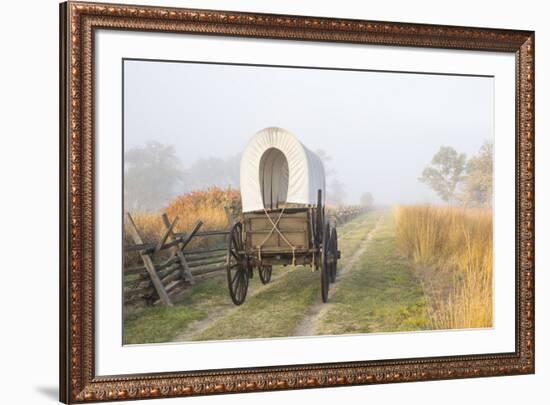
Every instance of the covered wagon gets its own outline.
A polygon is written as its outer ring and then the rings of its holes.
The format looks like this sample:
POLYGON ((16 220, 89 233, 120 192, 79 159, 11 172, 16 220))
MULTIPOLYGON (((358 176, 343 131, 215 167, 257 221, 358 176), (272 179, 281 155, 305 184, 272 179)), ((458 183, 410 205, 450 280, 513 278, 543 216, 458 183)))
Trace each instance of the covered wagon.
POLYGON ((320 272, 322 302, 327 302, 329 283, 335 280, 339 255, 336 229, 329 224, 325 217, 325 174, 323 164, 319 157, 307 148, 291 133, 281 128, 271 127, 260 131, 253 136, 243 151, 240 166, 240 188, 242 203, 242 218, 231 226, 226 266, 228 285, 231 299, 237 306, 245 302, 249 281, 256 268, 264 285, 270 281, 274 265, 304 266, 320 272))

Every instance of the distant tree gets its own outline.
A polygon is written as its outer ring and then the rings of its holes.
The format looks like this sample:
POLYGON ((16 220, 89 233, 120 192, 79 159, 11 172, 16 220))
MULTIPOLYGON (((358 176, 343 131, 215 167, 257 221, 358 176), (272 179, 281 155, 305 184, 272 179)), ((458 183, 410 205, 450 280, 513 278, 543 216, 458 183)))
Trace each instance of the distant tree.
POLYGON ((466 165, 466 174, 464 178, 463 193, 463 199, 466 204, 471 205, 489 205, 492 203, 493 183, 493 144, 489 142, 485 142, 480 149, 478 154, 469 159, 466 165))
POLYGON ((338 179, 333 179, 328 186, 326 198, 326 203, 330 205, 339 206, 343 205, 347 194, 344 185, 337 180, 338 179))
POLYGON ((368 192, 364 192, 360 197, 360 205, 367 207, 371 207, 372 206, 374 202, 374 197, 373 199, 372 193, 368 192))
POLYGON ((320 159, 323 163, 327 185, 326 196, 325 200, 327 204, 337 206, 343 205, 347 194, 345 190, 345 186, 335 177, 336 171, 331 166, 332 157, 328 153, 322 149, 317 149, 315 152, 320 159))
POLYGON ((439 151, 433 157, 430 165, 424 169, 419 180, 429 186, 446 202, 452 202, 457 200, 456 190, 458 184, 462 181, 466 163, 466 155, 458 152, 451 147, 440 147, 439 151))
POLYGON ((334 175, 336 171, 331 167, 331 164, 332 158, 325 150, 321 149, 317 149, 315 152, 319 158, 320 158, 323 163, 324 168, 325 172, 325 177, 328 178, 334 175))
POLYGON ((175 195, 175 188, 182 180, 181 162, 176 155, 173 145, 166 145, 156 142, 149 142, 143 147, 135 147, 128 150, 125 154, 125 168, 124 179, 125 209, 134 211, 139 210, 151 211, 158 210, 175 195))
POLYGON ((235 188, 239 188, 240 168, 240 155, 235 155, 224 159, 215 157, 200 159, 187 168, 183 180, 185 191, 190 191, 215 186, 223 188, 230 187, 235 188))

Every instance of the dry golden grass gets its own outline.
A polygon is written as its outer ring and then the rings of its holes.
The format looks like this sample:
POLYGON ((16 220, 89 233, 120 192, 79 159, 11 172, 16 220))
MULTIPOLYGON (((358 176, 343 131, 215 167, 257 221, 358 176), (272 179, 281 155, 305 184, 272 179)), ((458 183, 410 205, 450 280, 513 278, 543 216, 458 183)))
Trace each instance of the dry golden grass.
MULTIPOLYGON (((161 217, 163 212, 167 214, 171 222, 178 216, 178 220, 174 228, 174 232, 189 232, 199 220, 203 222, 200 230, 228 229, 229 223, 224 207, 229 207, 234 215, 238 215, 240 208, 240 195, 237 189, 223 189, 216 187, 211 187, 207 189, 195 191, 181 195, 172 200, 161 212, 130 212, 144 242, 157 242, 163 235, 166 230, 161 217)), ((222 242, 223 237, 213 237, 209 238, 198 238, 188 246, 205 246, 222 242)), ((141 262, 136 252, 125 255, 125 265, 131 265, 141 262)), ((132 245, 132 241, 127 230, 124 231, 125 244, 132 245)))
POLYGON ((211 187, 207 189, 195 191, 184 194, 177 197, 168 204, 163 210, 172 221, 177 215, 178 221, 175 227, 176 232, 183 232, 191 230, 198 220, 204 222, 200 230, 227 229, 229 224, 227 216, 224 210, 226 206, 232 209, 234 214, 238 213, 240 205, 240 194, 238 190, 232 189, 222 189, 218 187, 211 187))
MULTIPOLYGON (((140 235, 145 243, 156 242, 162 236, 161 233, 166 229, 163 224, 161 216, 161 213, 145 212, 130 212, 132 218, 138 230, 140 235)), ((127 225, 125 222, 125 239, 128 244, 133 244, 133 240, 131 238, 127 229, 127 225)))
POLYGON ((454 207, 414 206, 402 206, 394 209, 396 224, 396 239, 401 252, 417 264, 418 272, 431 302, 431 319, 435 328, 443 329, 491 327, 493 322, 492 297, 492 278, 493 258, 492 235, 492 210, 454 207))
POLYGON ((224 209, 226 206, 232 209, 234 214, 238 212, 240 205, 240 196, 237 190, 231 189, 223 189, 216 187, 212 187, 205 190, 201 190, 195 191, 178 196, 174 199, 160 212, 131 212, 132 217, 141 235, 145 242, 150 242, 158 240, 162 235, 166 229, 163 224, 161 217, 161 213, 166 213, 171 222, 178 216, 178 220, 174 228, 174 232, 185 232, 190 231, 199 220, 203 222, 200 231, 216 229, 227 229, 228 225, 228 219, 224 209))

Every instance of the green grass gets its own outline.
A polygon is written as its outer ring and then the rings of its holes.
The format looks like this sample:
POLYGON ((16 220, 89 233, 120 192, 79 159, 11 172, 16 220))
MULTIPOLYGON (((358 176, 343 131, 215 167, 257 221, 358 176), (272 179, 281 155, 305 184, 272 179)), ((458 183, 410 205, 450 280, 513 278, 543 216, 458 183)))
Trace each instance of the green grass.
POLYGON ((390 214, 385 214, 365 252, 341 281, 330 300, 330 305, 318 321, 314 333, 318 334, 335 334, 408 331, 429 329, 430 324, 427 314, 427 303, 421 287, 415 278, 409 263, 398 254, 395 242, 393 218, 390 214))
POLYGON ((196 284, 193 288, 189 289, 187 294, 183 295, 182 300, 176 305, 172 307, 158 306, 139 309, 126 315, 124 323, 124 344, 148 343, 158 343, 171 341, 192 322, 206 318, 210 312, 217 310, 225 304, 228 298, 225 277, 215 277, 196 284))
MULTIPOLYGON (((124 320, 124 344, 159 343, 173 341, 195 321, 200 321, 218 314, 235 308, 228 293, 225 271, 220 274, 212 278, 197 283, 191 288, 187 289, 178 301, 173 307, 157 306, 137 309, 127 314, 124 320)), ((250 280, 249 295, 253 294, 256 289, 263 288, 256 271, 254 278, 250 280)), ((274 269, 271 283, 275 283, 280 278, 285 277, 288 269, 274 269)))
POLYGON ((354 220, 340 228, 337 229, 338 233, 338 248, 341 253, 341 258, 338 262, 338 267, 346 266, 348 261, 364 239, 375 226, 382 214, 378 211, 374 211, 369 213, 354 220))
POLYGON ((320 300, 320 282, 318 273, 313 273, 307 268, 302 267, 295 269, 271 287, 252 297, 248 298, 245 303, 227 316, 216 322, 195 339, 198 340, 214 340, 287 336, 291 335, 304 313, 316 300, 320 300))

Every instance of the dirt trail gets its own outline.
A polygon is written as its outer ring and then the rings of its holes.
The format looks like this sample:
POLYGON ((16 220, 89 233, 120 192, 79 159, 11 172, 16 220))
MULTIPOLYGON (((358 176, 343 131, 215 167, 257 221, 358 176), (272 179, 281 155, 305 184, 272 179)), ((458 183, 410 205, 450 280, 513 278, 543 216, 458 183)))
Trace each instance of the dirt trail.
POLYGON ((345 266, 339 268, 337 275, 336 282, 330 285, 329 294, 329 302, 327 303, 320 302, 310 307, 301 323, 297 327, 293 336, 311 336, 315 330, 318 320, 322 317, 323 313, 330 308, 330 298, 339 287, 339 281, 346 276, 349 271, 366 251, 370 241, 382 222, 382 216, 381 216, 374 227, 365 237, 361 242, 357 249, 347 262, 345 266))

